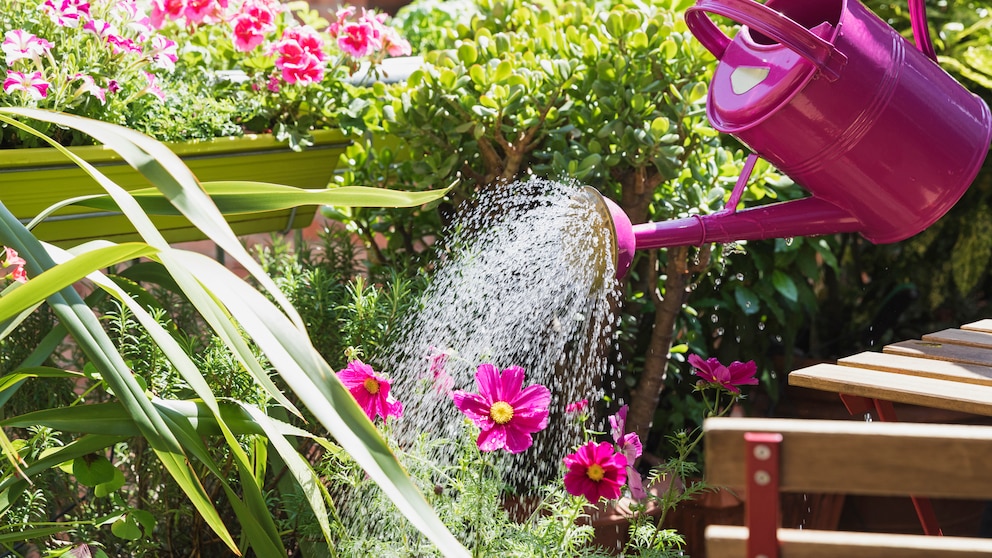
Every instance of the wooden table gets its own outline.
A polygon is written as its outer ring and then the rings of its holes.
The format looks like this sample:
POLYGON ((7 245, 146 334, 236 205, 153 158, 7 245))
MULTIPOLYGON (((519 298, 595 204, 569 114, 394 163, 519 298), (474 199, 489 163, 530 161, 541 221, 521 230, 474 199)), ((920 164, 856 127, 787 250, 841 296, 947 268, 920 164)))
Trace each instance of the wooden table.
MULTIPOLYGON (((789 385, 838 393, 851 414, 859 414, 874 410, 881 421, 896 421, 893 403, 902 403, 992 417, 992 318, 969 324, 925 335, 919 340, 910 340, 886 345, 881 352, 866 352, 840 359, 837 364, 820 364, 790 372, 788 378, 789 385)), ((913 497, 913 503, 925 534, 941 534, 941 530, 929 499, 913 497)))
POLYGON ((925 335, 919 340, 902 341, 885 346, 882 352, 865 352, 838 360, 837 364, 820 364, 790 372, 787 380, 790 385, 833 392, 843 395, 957 411, 992 417, 992 318, 961 326, 960 329, 949 329, 925 335))

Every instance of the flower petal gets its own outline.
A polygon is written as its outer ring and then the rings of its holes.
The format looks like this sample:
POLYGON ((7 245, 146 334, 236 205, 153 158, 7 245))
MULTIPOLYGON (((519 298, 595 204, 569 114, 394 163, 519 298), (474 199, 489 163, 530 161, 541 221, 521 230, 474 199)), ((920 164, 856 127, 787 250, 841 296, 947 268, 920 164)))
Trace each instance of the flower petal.
POLYGON ((477 445, 480 451, 485 451, 485 452, 498 450, 506 447, 506 430, 505 426, 499 425, 495 425, 492 429, 481 431, 477 441, 477 445))

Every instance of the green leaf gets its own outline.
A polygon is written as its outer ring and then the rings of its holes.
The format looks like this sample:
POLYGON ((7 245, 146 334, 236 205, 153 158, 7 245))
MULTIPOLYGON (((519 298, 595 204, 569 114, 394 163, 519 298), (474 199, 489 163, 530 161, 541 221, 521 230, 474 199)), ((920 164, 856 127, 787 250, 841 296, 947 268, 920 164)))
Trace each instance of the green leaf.
POLYGON ((122 517, 117 519, 111 526, 111 532, 118 537, 127 540, 137 540, 143 537, 143 533, 140 525, 131 514, 126 514, 122 517))
POLYGON ((513 71, 513 63, 507 60, 502 60, 497 66, 495 74, 495 80, 499 82, 505 81, 512 75, 513 71))
POLYGON ((780 270, 776 269, 773 273, 772 280, 775 290, 788 300, 795 302, 798 300, 798 294, 796 285, 792 278, 780 270))
POLYGON ((478 58, 478 52, 474 44, 467 42, 460 44, 458 50, 458 58, 465 66, 469 66, 475 64, 478 58))
MULTIPOLYGON (((358 207, 416 207, 443 198, 451 188, 421 192, 408 192, 359 186, 352 186, 329 189, 312 190, 277 184, 242 181, 215 181, 202 183, 203 188, 223 215, 250 214, 291 208, 308 205, 320 205, 358 207)), ((181 211, 175 206, 158 189, 140 189, 129 192, 142 208, 151 215, 182 215, 181 211)), ((118 210, 110 195, 81 197, 75 204, 97 209, 118 210)))
POLYGON ((740 309, 747 315, 753 315, 760 311, 760 299, 753 291, 742 285, 734 287, 734 297, 740 309))
POLYGON ((80 484, 87 486, 94 486, 104 483, 113 481, 115 467, 106 457, 98 455, 93 455, 77 458, 72 461, 72 473, 80 484))
POLYGON ((113 478, 108 481, 100 483, 94 486, 94 495, 97 497, 105 497, 115 492, 125 484, 125 478, 123 474, 116 466, 113 470, 113 478))

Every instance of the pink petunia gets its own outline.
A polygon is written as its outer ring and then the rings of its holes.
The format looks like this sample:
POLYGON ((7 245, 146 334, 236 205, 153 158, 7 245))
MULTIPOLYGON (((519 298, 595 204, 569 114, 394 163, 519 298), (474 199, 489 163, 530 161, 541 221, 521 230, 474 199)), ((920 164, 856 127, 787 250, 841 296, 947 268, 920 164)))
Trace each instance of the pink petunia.
POLYGON ((292 84, 296 83, 307 84, 319 82, 323 79, 325 70, 324 61, 328 58, 323 49, 323 41, 315 30, 308 26, 301 26, 286 30, 280 40, 270 47, 270 51, 276 55, 275 64, 276 68, 281 70, 283 79, 288 83, 292 84))
POLYGON ((229 3, 225 0, 186 0, 183 14, 190 24, 212 23, 223 20, 223 13, 229 3))
POLYGON ((112 51, 116 54, 122 54, 126 53, 133 54, 142 54, 143 50, 140 45, 130 38, 115 34, 107 36, 106 41, 111 47, 112 51))
POLYGON ((622 488, 627 481, 626 458, 615 451, 613 445, 607 442, 588 441, 574 453, 565 456, 564 461, 568 470, 563 478, 566 492, 576 496, 583 496, 592 504, 598 503, 601 498, 614 499, 620 496, 622 488))
POLYGON ((697 355, 691 354, 688 359, 689 363, 694 367, 693 373, 700 377, 704 382, 721 387, 735 393, 740 393, 739 385, 755 385, 759 383, 756 377, 757 368, 754 360, 746 363, 735 361, 728 366, 724 366, 715 358, 704 360, 697 355))
POLYGON ((243 52, 249 52, 264 42, 266 36, 276 30, 275 19, 279 6, 263 0, 250 0, 242 5, 240 11, 232 15, 228 22, 232 30, 236 49, 243 52))
POLYGON ((260 45, 265 41, 266 31, 262 25, 253 17, 247 14, 238 14, 231 22, 232 32, 234 39, 234 45, 237 50, 243 52, 248 52, 254 49, 260 45))
POLYGON ((152 94, 161 100, 165 100, 165 94, 157 84, 157 78, 155 75, 148 72, 143 72, 147 81, 147 85, 142 89, 139 95, 148 94, 152 94))
POLYGON ((280 90, 280 82, 278 74, 272 74, 267 81, 266 86, 269 91, 273 93, 278 93, 280 90))
POLYGON ((152 24, 155 28, 162 28, 167 21, 174 21, 181 18, 186 8, 186 0, 150 0, 150 8, 149 17, 152 24))
POLYGON ((84 0, 46 0, 41 7, 42 11, 46 13, 55 24, 61 27, 77 28, 79 23, 89 17, 90 11, 90 4, 84 0))
POLYGON ((117 34, 117 31, 114 25, 102 19, 92 19, 84 23, 83 29, 92 33, 98 37, 106 41, 110 37, 117 34))
POLYGON ((121 25, 135 34, 140 42, 145 42, 152 33, 154 29, 150 19, 138 5, 134 0, 118 0, 114 6, 114 10, 121 25))
POLYGON ((452 396, 455 406, 473 422, 481 431, 477 440, 478 448, 482 451, 493 451, 503 448, 510 453, 521 453, 533 444, 532 434, 546 428, 549 413, 550 391, 544 385, 534 384, 522 389, 524 370, 518 366, 512 366, 501 372, 492 364, 485 363, 478 366, 475 377, 479 390, 477 394, 459 390, 453 391, 452 396))
POLYGON ((345 25, 350 18, 356 14, 356 6, 348 5, 338 9, 335 15, 335 20, 330 23, 327 30, 330 37, 336 39, 340 33, 341 28, 345 25))
POLYGON ((4 53, 7 66, 11 66, 15 62, 22 59, 33 59, 37 57, 42 56, 49 52, 53 46, 49 41, 40 38, 33 34, 21 29, 15 29, 5 33, 3 42, 0 46, 4 53))
POLYGON ((22 91, 26 93, 34 100, 39 100, 46 97, 50 83, 45 80, 41 72, 37 71, 29 75, 20 72, 12 71, 8 71, 7 76, 3 84, 3 89, 5 93, 12 94, 16 91, 22 91))
POLYGON ((23 258, 22 259, 14 249, 8 247, 4 247, 4 257, 2 262, 4 267, 12 267, 14 268, 9 274, 12 279, 22 283, 27 281, 27 276, 23 266, 27 263, 23 258))
POLYGON ((178 57, 177 50, 178 46, 176 42, 160 35, 155 35, 151 41, 151 49, 149 55, 156 66, 170 72, 174 70, 178 57))
POLYGON ((337 40, 337 44, 341 50, 352 57, 359 58, 366 56, 374 52, 381 47, 381 43, 377 29, 370 23, 366 21, 360 21, 356 22, 349 22, 342 25, 338 31, 337 40))
POLYGON ((390 395, 390 381, 376 374, 372 367, 358 360, 354 360, 348 363, 347 367, 337 373, 337 377, 349 391, 371 421, 377 416, 381 416, 384 420, 391 416, 401 417, 403 412, 403 405, 390 395))
POLYGON ((410 44, 406 39, 402 38, 397 30, 391 27, 384 27, 381 34, 382 46, 389 56, 409 56, 412 52, 412 48, 410 44))
POLYGON ((106 89, 99 87, 96 83, 93 77, 82 73, 78 73, 73 76, 73 81, 81 81, 84 83, 78 88, 77 95, 85 93, 89 94, 99 99, 104 105, 106 101, 106 89))

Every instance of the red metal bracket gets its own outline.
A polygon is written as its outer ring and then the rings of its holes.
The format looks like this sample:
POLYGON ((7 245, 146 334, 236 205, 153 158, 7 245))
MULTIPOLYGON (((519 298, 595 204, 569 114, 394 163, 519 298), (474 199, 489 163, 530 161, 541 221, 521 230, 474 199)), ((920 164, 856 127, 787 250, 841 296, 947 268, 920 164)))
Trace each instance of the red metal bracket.
POLYGON ((863 415, 875 409, 875 406, 872 399, 866 397, 842 393, 838 395, 848 411, 852 415, 863 415))
MULTIPOLYGON (((874 410, 879 420, 883 422, 897 422, 896 412, 893 403, 890 401, 847 394, 839 394, 842 401, 849 412, 853 415, 864 414, 874 410)), ((942 532, 932 504, 929 498, 912 496, 910 497, 924 533, 928 535, 941 536, 942 532)))
POLYGON ((783 437, 780 433, 756 433, 750 432, 744 434, 746 453, 747 494, 746 499, 746 523, 749 532, 747 547, 747 558, 778 558, 778 548, 777 531, 780 521, 780 465, 779 461, 780 449, 783 437))

